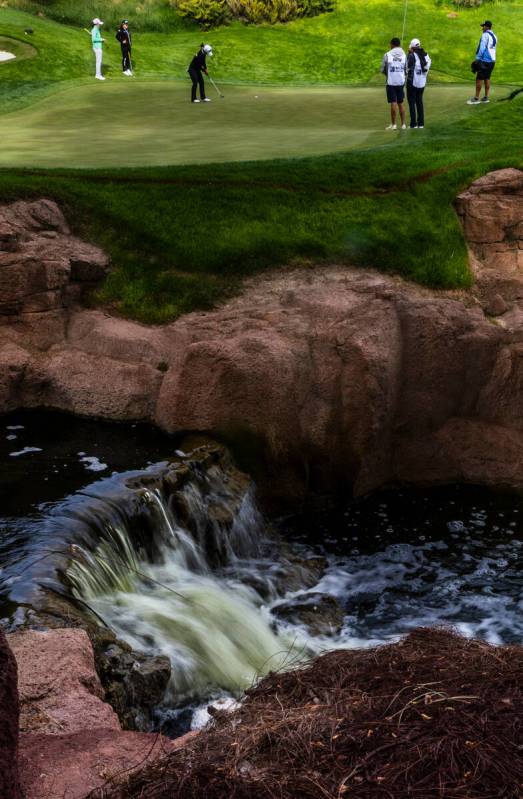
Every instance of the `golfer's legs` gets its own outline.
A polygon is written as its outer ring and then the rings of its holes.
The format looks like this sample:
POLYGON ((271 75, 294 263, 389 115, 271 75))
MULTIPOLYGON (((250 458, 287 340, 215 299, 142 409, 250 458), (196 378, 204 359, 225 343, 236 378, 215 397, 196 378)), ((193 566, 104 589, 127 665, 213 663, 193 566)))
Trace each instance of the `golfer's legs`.
POLYGON ((194 69, 189 69, 188 72, 192 82, 191 95, 191 100, 194 101, 197 95, 198 75, 197 71, 194 69))
POLYGON ((405 123, 405 116, 406 118, 404 102, 398 104, 399 111, 400 113, 400 117, 402 125, 406 124, 405 123))
POLYGON ((390 102, 391 123, 394 124, 396 123, 397 111, 398 106, 396 102, 392 102, 391 104, 390 102))
POLYGON ((124 48, 122 48, 122 69, 124 72, 130 69, 129 50, 124 48))
POLYGON ((407 96, 409 108, 410 122, 410 127, 412 128, 418 126, 417 116, 416 105, 416 88, 408 83, 407 88, 407 96))
POLYGON ((95 77, 102 77, 102 60, 103 54, 101 48, 93 48, 95 56, 95 62, 96 68, 95 77))
POLYGON ((205 88, 204 81, 202 73, 199 73, 198 77, 198 81, 200 93, 200 97, 203 101, 205 98, 205 88))
POLYGON ((424 88, 415 88, 415 101, 417 109, 417 123, 419 127, 424 126, 424 109, 423 98, 424 88))
POLYGON ((485 97, 487 97, 489 96, 491 81, 490 83, 490 79, 486 79, 484 82, 485 90, 485 97))

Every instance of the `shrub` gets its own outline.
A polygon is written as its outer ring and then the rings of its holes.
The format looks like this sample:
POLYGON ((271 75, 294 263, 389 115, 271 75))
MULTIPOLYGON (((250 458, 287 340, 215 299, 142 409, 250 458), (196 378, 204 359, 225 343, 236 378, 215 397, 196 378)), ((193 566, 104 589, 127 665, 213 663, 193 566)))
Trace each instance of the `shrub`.
POLYGON ((171 4, 175 7, 182 16, 190 18, 198 22, 202 27, 210 27, 225 23, 231 19, 236 18, 252 24, 286 22, 290 21, 299 17, 312 16, 334 10, 334 0, 170 0, 171 4))
POLYGON ((211 27, 223 24, 230 18, 230 11, 226 0, 173 0, 172 4, 183 17, 187 17, 194 20, 203 27, 211 27))

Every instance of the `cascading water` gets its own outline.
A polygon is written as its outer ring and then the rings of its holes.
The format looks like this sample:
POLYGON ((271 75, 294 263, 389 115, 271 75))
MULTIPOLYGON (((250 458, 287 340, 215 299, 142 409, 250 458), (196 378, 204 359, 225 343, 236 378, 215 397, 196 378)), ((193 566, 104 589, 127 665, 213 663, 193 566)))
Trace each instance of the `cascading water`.
MULTIPOLYGON (((130 526, 105 523, 101 529, 98 543, 93 550, 76 544, 73 559, 66 574, 75 596, 84 601, 122 638, 136 649, 169 656, 173 665, 171 692, 176 701, 198 696, 209 696, 218 691, 238 692, 267 670, 281 667, 290 657, 292 640, 276 635, 261 609, 262 599, 257 591, 239 580, 240 573, 254 573, 264 538, 262 522, 250 490, 245 493, 229 527, 212 518, 210 507, 218 503, 227 514, 227 493, 221 472, 215 468, 206 475, 204 493, 201 480, 187 483, 176 500, 186 506, 191 531, 179 522, 168 499, 159 489, 142 491, 142 500, 150 515, 150 531, 154 538, 155 562, 136 549, 130 526), (213 568, 209 553, 220 553, 220 568, 213 568)), ((274 591, 266 569, 264 579, 266 595, 274 591)))

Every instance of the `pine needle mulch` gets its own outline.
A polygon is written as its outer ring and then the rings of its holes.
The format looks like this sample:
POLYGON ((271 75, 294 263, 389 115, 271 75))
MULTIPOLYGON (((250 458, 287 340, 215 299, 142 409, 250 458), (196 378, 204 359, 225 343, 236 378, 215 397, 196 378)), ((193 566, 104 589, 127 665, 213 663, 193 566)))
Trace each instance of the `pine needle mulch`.
POLYGON ((163 761, 136 774, 122 784, 108 786, 96 796, 117 799, 353 799, 514 799, 523 797, 523 646, 493 646, 440 629, 417 629, 401 642, 373 649, 331 651, 305 666, 286 673, 272 673, 251 690, 237 713, 216 715, 214 727, 163 761))

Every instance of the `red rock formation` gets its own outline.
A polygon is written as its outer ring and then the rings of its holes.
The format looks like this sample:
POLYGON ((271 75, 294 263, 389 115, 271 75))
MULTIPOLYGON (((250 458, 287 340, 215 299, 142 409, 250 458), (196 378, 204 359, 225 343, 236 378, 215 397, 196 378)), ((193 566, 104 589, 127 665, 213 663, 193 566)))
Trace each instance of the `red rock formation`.
POLYGON ((0 798, 5 799, 21 799, 17 760, 18 738, 19 703, 17 688, 17 669, 16 662, 3 631, 0 626, 0 798))
MULTIPOLYGON (((6 301, 11 310, 0 330, 0 409, 45 406, 112 419, 147 419, 170 431, 201 431, 249 442, 274 478, 270 490, 296 495, 308 488, 334 490, 337 486, 363 493, 391 481, 422 482, 464 481, 517 488, 523 487, 523 349, 523 278, 521 273, 523 245, 523 172, 503 169, 476 182, 457 201, 469 243, 476 284, 472 292, 434 292, 372 271, 335 266, 279 272, 246 282, 244 293, 211 313, 194 313, 163 327, 148 327, 68 304, 75 295, 73 283, 62 283, 53 310, 28 312, 22 289, 12 290, 6 301)), ((23 205, 22 223, 40 240, 39 260, 24 260, 29 244, 6 228, 0 262, 15 270, 21 287, 19 260, 46 275, 49 263, 83 245, 67 238, 61 213, 51 202, 23 205)), ((12 206, 0 209, 0 229, 13 218, 12 206)), ((91 248, 84 261, 103 264, 103 255, 91 248)))
POLYGON ((127 773, 184 745, 191 735, 172 741, 159 735, 122 731, 116 713, 103 700, 103 691, 95 668, 93 652, 87 634, 81 629, 57 629, 44 632, 28 631, 10 634, 9 641, 18 663, 20 699, 21 705, 19 766, 25 799, 81 799, 122 772, 127 773))

